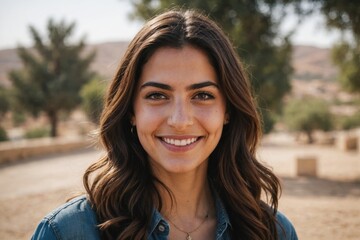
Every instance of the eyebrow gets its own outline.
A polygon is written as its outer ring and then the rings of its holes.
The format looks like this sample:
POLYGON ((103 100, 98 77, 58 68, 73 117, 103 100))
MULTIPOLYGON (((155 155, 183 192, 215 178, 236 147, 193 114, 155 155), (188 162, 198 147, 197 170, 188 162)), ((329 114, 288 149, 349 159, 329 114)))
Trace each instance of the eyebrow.
MULTIPOLYGON (((186 87, 186 90, 194 90, 199 89, 210 86, 215 86, 213 87, 219 88, 218 84, 215 83, 211 81, 206 81, 204 82, 192 84, 190 86, 186 87)), ((140 87, 141 89, 147 87, 153 87, 160 88, 166 90, 173 90, 173 88, 169 85, 161 83, 155 82, 146 82, 140 87)))

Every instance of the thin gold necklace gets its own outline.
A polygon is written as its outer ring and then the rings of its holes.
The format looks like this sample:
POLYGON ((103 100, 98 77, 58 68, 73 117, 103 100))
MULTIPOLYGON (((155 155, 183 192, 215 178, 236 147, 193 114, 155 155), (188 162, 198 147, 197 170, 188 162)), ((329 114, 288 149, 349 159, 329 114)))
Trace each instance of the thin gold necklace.
POLYGON ((169 219, 171 218, 167 218, 169 221, 175 228, 184 233, 187 235, 186 238, 186 240, 192 240, 192 236, 191 238, 190 234, 198 230, 205 222, 208 218, 208 212, 205 217, 199 225, 194 229, 190 231, 186 231, 180 228, 174 223, 169 219))

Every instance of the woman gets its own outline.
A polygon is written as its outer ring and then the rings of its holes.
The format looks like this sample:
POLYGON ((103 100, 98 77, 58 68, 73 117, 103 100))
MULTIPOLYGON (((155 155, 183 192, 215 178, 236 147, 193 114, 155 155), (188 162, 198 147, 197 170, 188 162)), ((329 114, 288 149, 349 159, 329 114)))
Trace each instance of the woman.
POLYGON ((74 199, 47 216, 38 227, 32 239, 195 239, 297 239, 293 226, 277 209, 280 190, 279 181, 273 173, 255 159, 256 148, 260 137, 260 123, 247 78, 229 41, 219 27, 207 18, 192 11, 169 11, 154 18, 143 27, 130 44, 107 94, 105 106, 101 119, 100 128, 101 141, 107 152, 106 156, 88 168, 84 176, 84 184, 88 196, 74 199), (268 204, 260 200, 263 192, 267 196, 268 204))

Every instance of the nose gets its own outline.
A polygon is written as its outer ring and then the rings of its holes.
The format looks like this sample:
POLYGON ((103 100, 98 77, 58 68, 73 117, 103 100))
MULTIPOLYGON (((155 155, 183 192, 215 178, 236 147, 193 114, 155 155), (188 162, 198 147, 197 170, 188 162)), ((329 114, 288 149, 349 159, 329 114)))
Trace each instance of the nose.
POLYGON ((174 128, 179 131, 186 129, 187 127, 192 125, 193 123, 193 119, 191 107, 185 102, 180 100, 175 102, 170 110, 170 113, 168 119, 168 125, 174 128))

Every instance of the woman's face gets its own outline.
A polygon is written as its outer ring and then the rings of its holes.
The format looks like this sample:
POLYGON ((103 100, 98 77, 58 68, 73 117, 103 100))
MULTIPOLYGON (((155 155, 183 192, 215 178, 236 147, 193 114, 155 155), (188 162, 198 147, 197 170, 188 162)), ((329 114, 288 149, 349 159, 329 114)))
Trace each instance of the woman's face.
POLYGON ((186 46, 180 49, 165 47, 156 50, 149 60, 143 67, 135 95, 134 108, 134 115, 132 119, 132 124, 136 125, 137 132, 140 142, 147 153, 150 162, 155 172, 174 173, 183 173, 206 168, 208 158, 218 143, 226 120, 226 103, 218 84, 216 73, 205 53, 191 46, 186 46))

